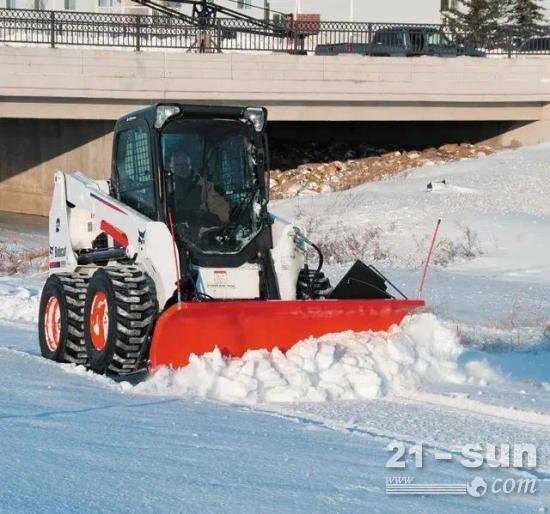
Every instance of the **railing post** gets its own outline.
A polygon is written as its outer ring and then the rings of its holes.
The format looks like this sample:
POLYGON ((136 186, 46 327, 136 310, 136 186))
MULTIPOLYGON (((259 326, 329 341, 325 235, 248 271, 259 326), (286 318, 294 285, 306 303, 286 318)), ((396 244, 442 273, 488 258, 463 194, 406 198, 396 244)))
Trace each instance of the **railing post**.
POLYGON ((222 53, 223 37, 222 27, 221 26, 219 20, 218 21, 216 25, 217 37, 217 38, 215 42, 214 43, 216 47, 216 51, 219 53, 222 53))
POLYGON ((141 19, 140 15, 136 15, 136 51, 140 52, 141 46, 140 42, 141 38, 141 19))
POLYGON ((368 44, 372 43, 372 23, 368 23, 368 37, 367 42, 368 44))
POLYGON ((55 48, 55 11, 51 11, 50 14, 50 44, 51 48, 55 48))

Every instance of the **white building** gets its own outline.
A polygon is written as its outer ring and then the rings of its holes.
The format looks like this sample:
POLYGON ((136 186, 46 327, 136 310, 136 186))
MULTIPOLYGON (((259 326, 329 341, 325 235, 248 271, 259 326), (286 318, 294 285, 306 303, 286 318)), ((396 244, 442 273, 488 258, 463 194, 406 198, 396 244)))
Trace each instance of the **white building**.
POLYGON ((47 10, 54 10, 59 11, 66 10, 88 12, 120 11, 122 10, 122 2, 133 4, 130 0, 0 0, 0 8, 36 9, 47 10))
MULTIPOLYGON (((243 13, 260 18, 264 16, 264 5, 269 4, 272 14, 281 13, 320 13, 322 21, 356 21, 408 23, 440 23, 442 11, 456 4, 458 0, 215 0, 220 4, 243 13)), ((73 10, 88 12, 126 12, 134 14, 143 10, 131 0, 0 0, 0 7, 28 9, 73 10)), ((543 4, 550 13, 550 0, 543 0, 543 4)), ((182 11, 190 14, 191 6, 181 6, 182 11)))
MULTIPOLYGON (((271 9, 284 12, 303 12, 320 13, 323 21, 361 21, 391 23, 439 23, 441 19, 441 12, 457 5, 459 0, 268 0, 271 9)), ((218 2, 233 8, 237 3, 242 5, 246 4, 263 5, 266 0, 221 0, 218 2)), ((550 11, 550 0, 542 0, 542 4, 550 11)), ((254 11, 253 7, 248 9, 254 11)))
MULTIPOLYGON (((287 13, 293 12, 314 13, 320 13, 323 21, 354 21, 430 23, 438 23, 441 18, 440 14, 441 0, 311 0, 268 0, 272 10, 287 13)), ((265 0, 242 0, 237 3, 243 5, 250 4, 263 6, 265 0)), ((221 0, 218 2, 231 8, 235 8, 237 2, 230 0, 221 0)), ((242 10, 253 12, 258 10, 246 7, 242 10)))

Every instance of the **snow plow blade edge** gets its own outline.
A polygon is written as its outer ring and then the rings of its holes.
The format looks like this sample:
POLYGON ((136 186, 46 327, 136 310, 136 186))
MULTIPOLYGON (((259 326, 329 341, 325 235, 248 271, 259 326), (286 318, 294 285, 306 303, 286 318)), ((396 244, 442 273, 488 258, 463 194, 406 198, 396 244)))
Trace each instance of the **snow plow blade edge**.
POLYGON ((201 355, 213 351, 217 346, 225 357, 241 357, 249 350, 272 350, 276 347, 285 352, 297 343, 312 336, 316 338, 326 334, 350 331, 387 331, 392 325, 400 323, 405 316, 424 306, 424 302, 420 300, 324 300, 320 301, 269 301, 205 302, 201 303, 181 302, 170 307, 159 318, 153 336, 150 353, 150 370, 163 366, 178 368, 188 365, 191 354, 201 355))

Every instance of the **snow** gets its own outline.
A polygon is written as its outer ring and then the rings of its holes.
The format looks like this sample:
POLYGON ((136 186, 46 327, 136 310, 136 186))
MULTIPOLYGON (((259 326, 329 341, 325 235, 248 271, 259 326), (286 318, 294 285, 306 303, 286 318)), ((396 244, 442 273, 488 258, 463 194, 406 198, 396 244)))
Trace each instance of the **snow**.
MULTIPOLYGON (((118 380, 97 376, 81 367, 51 363, 39 357, 36 328, 39 294, 45 275, 30 269, 0 279, 0 463, 2 473, 0 512, 177 512, 367 512, 546 512, 550 504, 550 263, 549 144, 456 163, 426 167, 378 183, 366 184, 350 191, 282 201, 274 205, 275 213, 309 227, 313 238, 322 237, 346 258, 346 249, 337 247, 342 232, 366 234, 376 240, 378 252, 369 241, 356 246, 412 298, 417 293, 421 266, 437 218, 443 219, 437 263, 429 273, 424 295, 431 312, 411 316, 387 333, 334 334, 301 343, 287 353, 250 352, 243 359, 227 361, 217 352, 195 358, 187 369, 176 371, 162 370, 152 376, 118 380), (466 497, 387 497, 384 488, 385 476, 409 475, 418 483, 467 483, 476 478, 537 478, 539 492, 534 495, 487 495, 481 499, 466 497), (454 457, 452 462, 435 461, 436 452, 449 451, 456 458, 462 445, 476 443, 535 443, 539 459, 537 470, 465 469, 454 457), (406 470, 386 470, 387 445, 397 440, 407 445, 424 443, 424 469, 415 469, 408 458, 406 470), (428 194, 426 184, 445 179, 447 184, 428 194)), ((0 215, 0 237, 32 250, 47 244, 43 228, 11 225, 0 215)), ((326 271, 335 282, 348 266, 335 259, 326 271)))
POLYGON ((480 361, 471 361, 461 368, 456 362, 463 350, 456 332, 446 327, 432 314, 421 314, 406 319, 400 327, 395 326, 387 333, 357 333, 333 334, 299 343, 285 355, 279 351, 250 351, 241 359, 225 359, 218 350, 200 357, 193 356, 188 367, 174 372, 166 368, 157 371, 151 378, 135 387, 139 392, 204 398, 232 403, 254 404, 310 401, 315 402, 378 398, 397 392, 418 389, 423 383, 482 384, 500 382, 499 374, 480 361))
POLYGON ((28 322, 34 325, 37 321, 38 315, 39 296, 37 291, 15 284, 13 280, 10 281, 0 278, 0 320, 28 322))

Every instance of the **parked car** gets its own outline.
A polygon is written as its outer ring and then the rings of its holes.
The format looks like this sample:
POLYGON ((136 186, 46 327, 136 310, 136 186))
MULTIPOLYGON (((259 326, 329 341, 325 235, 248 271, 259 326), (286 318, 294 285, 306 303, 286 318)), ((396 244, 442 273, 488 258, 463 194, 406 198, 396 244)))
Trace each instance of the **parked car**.
POLYGON ((345 43, 330 45, 319 45, 316 49, 316 55, 337 55, 347 53, 353 53, 374 56, 398 56, 405 57, 426 55, 448 57, 463 55, 472 56, 484 56, 483 52, 470 48, 466 49, 450 41, 444 33, 436 28, 416 26, 404 26, 384 29, 376 31, 370 44, 350 43, 345 43))
POLYGON ((430 29, 419 27, 397 27, 395 28, 379 30, 374 35, 372 43, 367 52, 369 55, 378 56, 407 56, 424 55, 447 56, 455 56, 459 54, 459 48, 448 40, 446 36, 441 32, 435 29, 430 29))

